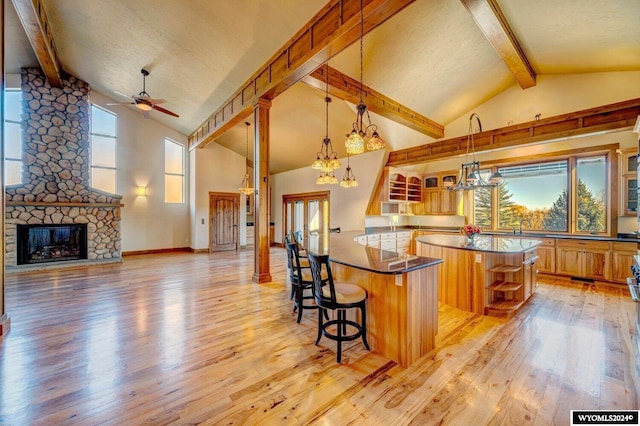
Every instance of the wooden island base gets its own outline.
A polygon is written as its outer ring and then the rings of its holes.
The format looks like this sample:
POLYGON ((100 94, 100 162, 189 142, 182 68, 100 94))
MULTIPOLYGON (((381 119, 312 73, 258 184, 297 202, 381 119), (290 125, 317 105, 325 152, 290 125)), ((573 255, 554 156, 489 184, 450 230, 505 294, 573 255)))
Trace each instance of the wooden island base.
POLYGON ((510 317, 529 299, 535 289, 537 278, 536 263, 539 240, 506 238, 493 236, 479 236, 472 242, 467 242, 466 238, 461 236, 426 236, 418 238, 416 249, 419 256, 437 257, 445 261, 438 266, 438 297, 440 302, 475 314, 510 317))
POLYGON ((357 284, 368 291, 367 311, 367 338, 371 349, 403 366, 407 367, 435 348, 435 339, 438 329, 438 303, 437 266, 432 266, 396 275, 376 273, 332 262, 332 271, 337 280, 357 284))

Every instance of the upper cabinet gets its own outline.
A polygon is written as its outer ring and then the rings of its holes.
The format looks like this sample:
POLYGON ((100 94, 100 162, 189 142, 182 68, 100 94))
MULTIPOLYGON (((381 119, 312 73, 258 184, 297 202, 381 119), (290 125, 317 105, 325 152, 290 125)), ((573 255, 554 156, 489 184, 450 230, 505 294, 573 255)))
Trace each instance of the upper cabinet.
POLYGON ((389 170, 388 179, 388 202, 422 202, 421 181, 421 176, 412 172, 392 168, 389 170))
POLYGON ((637 156, 638 152, 634 149, 627 149, 619 152, 620 160, 621 187, 620 191, 621 205, 620 214, 627 216, 636 216, 637 212, 638 198, 638 190, 637 169, 638 161, 637 156))
POLYGON ((451 191, 444 188, 444 182, 449 180, 455 183, 459 177, 454 172, 447 172, 432 175, 428 175, 423 178, 424 185, 423 190, 424 210, 424 214, 439 215, 454 215, 457 213, 458 191, 451 191))

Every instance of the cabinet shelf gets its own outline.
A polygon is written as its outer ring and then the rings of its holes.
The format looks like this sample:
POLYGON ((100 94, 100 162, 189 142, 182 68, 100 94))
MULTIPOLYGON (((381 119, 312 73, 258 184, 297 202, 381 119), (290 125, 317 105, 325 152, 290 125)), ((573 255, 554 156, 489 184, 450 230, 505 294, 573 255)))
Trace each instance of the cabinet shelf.
POLYGON ((513 273, 518 272, 522 270, 522 266, 520 265, 495 265, 495 266, 489 269, 489 271, 493 272, 504 273, 513 273))
POLYGON ((515 283, 507 281, 497 281, 490 285, 491 290, 496 291, 506 292, 507 291, 515 291, 523 287, 521 283, 515 283))
POLYGON ((524 301, 513 300, 507 299, 495 299, 490 305, 486 306, 485 310, 485 314, 495 316, 509 317, 513 315, 524 303, 524 301))

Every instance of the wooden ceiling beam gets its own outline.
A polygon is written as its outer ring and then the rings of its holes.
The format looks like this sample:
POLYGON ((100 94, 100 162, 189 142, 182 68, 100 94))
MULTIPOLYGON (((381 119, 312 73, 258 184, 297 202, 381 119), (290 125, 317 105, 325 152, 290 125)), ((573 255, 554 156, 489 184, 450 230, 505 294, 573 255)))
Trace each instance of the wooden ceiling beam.
POLYGON ((511 71, 522 88, 525 89, 536 85, 536 75, 513 32, 495 0, 461 0, 472 16, 478 26, 488 40, 493 46, 511 71))
MULTIPOLYGON (((271 100, 360 38, 360 0, 331 0, 287 42, 196 130, 188 137, 190 150, 199 147, 203 147, 251 114, 253 109, 253 104, 262 98, 271 100)), ((364 34, 368 33, 415 1, 416 0, 364 0, 363 14, 364 18, 364 34)))
MULTIPOLYGON (((635 122, 640 113, 640 98, 588 109, 505 127, 481 132, 474 134, 474 152, 479 152, 510 148, 534 143, 538 143, 564 139, 599 132, 614 132, 632 129, 635 122)), ((432 143, 390 152, 386 166, 402 166, 423 163, 463 155, 467 152, 467 135, 445 140, 440 140, 432 143)))
MULTIPOLYGON (((436 139, 442 138, 444 134, 444 126, 408 108, 363 84, 362 89, 362 98, 368 110, 436 139)), ((357 105, 360 101, 360 82, 329 66, 329 93, 333 96, 357 105)), ((326 68, 322 66, 301 80, 301 81, 324 92, 326 81, 326 68)))
POLYGON ((41 67, 52 87, 62 87, 62 79, 61 68, 50 26, 41 0, 12 0, 23 27, 41 67))

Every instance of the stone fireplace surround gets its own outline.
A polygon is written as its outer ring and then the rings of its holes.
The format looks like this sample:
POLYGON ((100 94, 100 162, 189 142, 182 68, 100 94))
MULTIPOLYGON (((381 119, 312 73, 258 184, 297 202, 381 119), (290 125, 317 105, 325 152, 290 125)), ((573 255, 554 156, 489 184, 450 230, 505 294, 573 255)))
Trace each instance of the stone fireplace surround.
POLYGON ((11 268, 17 266, 17 224, 61 224, 68 223, 87 224, 87 261, 121 261, 121 196, 104 192, 89 186, 90 168, 90 119, 89 84, 72 76, 65 77, 61 88, 52 88, 39 68, 28 68, 21 71, 22 107, 22 184, 7 186, 5 190, 5 266, 11 268))

